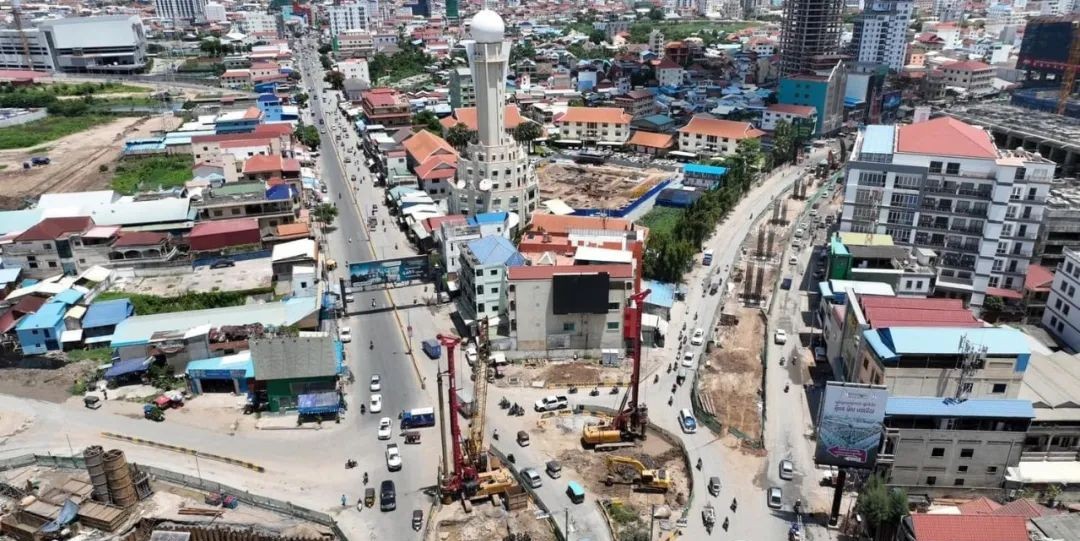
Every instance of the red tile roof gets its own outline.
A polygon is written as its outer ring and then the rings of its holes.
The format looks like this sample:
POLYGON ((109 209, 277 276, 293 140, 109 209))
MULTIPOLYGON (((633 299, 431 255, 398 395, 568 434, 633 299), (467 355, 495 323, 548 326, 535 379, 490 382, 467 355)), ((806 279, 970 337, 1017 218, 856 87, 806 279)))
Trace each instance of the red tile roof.
POLYGON ((629 124, 633 118, 621 108, 615 107, 568 107, 566 112, 559 118, 554 120, 556 124, 568 122, 596 123, 629 124))
POLYGON ((388 107, 398 105, 403 102, 397 92, 390 89, 373 89, 362 93, 362 98, 374 107, 388 107))
MULTIPOLYGON (((458 123, 463 123, 467 125, 469 129, 475 131, 478 129, 477 113, 476 107, 462 107, 454 110, 454 116, 445 118, 440 121, 444 127, 448 128, 452 127, 458 123)), ((515 105, 506 105, 504 111, 504 127, 507 129, 513 129, 526 120, 521 114, 519 108, 515 105)))
POLYGON ((539 235, 541 231, 554 235, 566 235, 572 230, 584 229, 589 230, 620 231, 629 231, 634 229, 634 223, 628 220, 617 218, 608 218, 585 216, 562 216, 537 212, 533 214, 532 219, 528 233, 539 235))
POLYGON ((416 163, 421 164, 425 162, 434 155, 452 155, 456 157, 457 153, 450 144, 440 137, 427 130, 421 130, 410 137, 403 142, 406 151, 409 155, 416 163))
POLYGON ((953 70, 972 72, 977 71, 983 71, 992 70, 991 66, 982 62, 971 60, 965 61, 955 62, 943 65, 942 68, 953 70))
POLYGON ((467 217, 464 215, 456 214, 446 216, 430 217, 423 220, 423 225, 428 232, 434 231, 440 228, 442 223, 467 224, 467 217))
POLYGON ((300 171, 300 165, 298 160, 291 158, 283 158, 278 155, 257 155, 249 158, 244 162, 243 172, 246 174, 257 173, 269 173, 283 171, 300 171))
POLYGON ((816 114, 816 107, 787 104, 777 104, 768 105, 767 110, 774 112, 796 115, 807 117, 816 114))
POLYGON ((114 248, 133 246, 146 246, 157 245, 167 239, 167 235, 159 233, 149 232, 123 232, 113 244, 114 248))
POLYGON ((657 69, 681 69, 682 67, 669 58, 665 56, 655 67, 657 69))
POLYGON ((289 123, 272 123, 270 124, 261 124, 255 127, 253 134, 267 136, 277 136, 290 135, 293 133, 294 129, 289 123))
POLYGON ((1024 289, 1035 291, 1049 291, 1055 274, 1048 268, 1044 266, 1036 264, 1029 264, 1025 278, 1024 289))
POLYGON ((737 140, 749 138, 756 138, 765 135, 763 131, 756 129, 749 123, 709 118, 701 116, 694 116, 688 124, 677 131, 681 133, 709 135, 737 140))
POLYGON ((917 514, 910 517, 917 541, 1029 541, 1026 525, 1026 518, 1018 516, 917 514))
POLYGON ((982 323, 965 307, 960 299, 931 299, 891 297, 863 296, 859 298, 868 323, 874 328, 883 328, 899 326, 926 327, 981 327, 982 323))
POLYGON ((16 237, 15 241, 38 241, 55 240, 63 237, 68 234, 85 232, 95 224, 90 217, 54 217, 45 218, 16 237))
POLYGON ((269 126, 274 126, 277 124, 259 124, 252 133, 242 133, 195 136, 191 139, 192 144, 205 143, 218 143, 238 141, 265 141, 268 136, 277 135, 260 129, 269 126))
POLYGON ((997 148, 988 132, 983 129, 946 116, 922 122, 901 126, 898 130, 897 141, 897 151, 901 153, 924 154, 935 156, 948 156, 990 159, 996 159, 998 155, 997 148))
POLYGON ((419 179, 424 180, 434 180, 452 178, 456 175, 457 161, 457 155, 435 155, 416 167, 414 172, 419 179))
POLYGON ((1006 299, 1021 300, 1024 296, 1018 291, 1009 289, 992 287, 988 287, 986 290, 987 295, 1000 297, 1006 299))
POLYGON ((613 278, 633 278, 633 266, 628 264, 612 264, 608 265, 539 265, 512 267, 508 269, 508 280, 549 280, 556 274, 562 275, 607 273, 613 278))
POLYGON ((633 133, 628 143, 630 145, 637 145, 651 148, 666 149, 674 146, 674 138, 672 134, 655 133, 638 130, 633 133))
POLYGON ((969 515, 988 514, 993 514, 994 511, 1002 506, 998 503, 985 497, 982 497, 966 502, 957 506, 961 514, 969 515))
POLYGON ((1052 509, 1037 503, 1029 499, 1019 499, 999 507, 992 514, 1000 516, 1021 516, 1030 519, 1049 515, 1060 514, 1057 510, 1052 509))

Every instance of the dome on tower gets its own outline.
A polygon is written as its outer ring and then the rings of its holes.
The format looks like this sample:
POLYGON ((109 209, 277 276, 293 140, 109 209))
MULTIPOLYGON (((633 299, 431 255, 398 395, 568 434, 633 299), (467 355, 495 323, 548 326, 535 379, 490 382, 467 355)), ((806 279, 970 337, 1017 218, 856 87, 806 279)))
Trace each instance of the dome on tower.
POLYGON ((488 9, 484 9, 477 13, 471 20, 471 35, 473 39, 479 43, 485 43, 500 42, 504 40, 505 24, 502 18, 494 11, 488 9))

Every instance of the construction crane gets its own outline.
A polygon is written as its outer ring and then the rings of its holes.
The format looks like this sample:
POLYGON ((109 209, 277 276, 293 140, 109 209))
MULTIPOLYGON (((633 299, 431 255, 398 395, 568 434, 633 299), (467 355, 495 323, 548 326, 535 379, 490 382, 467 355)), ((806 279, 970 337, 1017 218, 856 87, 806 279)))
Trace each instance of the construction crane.
POLYGON ((605 483, 609 486, 617 482, 614 475, 617 471, 619 465, 627 465, 634 469, 637 475, 631 483, 635 491, 665 493, 670 490, 672 483, 665 469, 649 469, 639 461, 631 457, 621 456, 611 456, 606 458, 606 462, 609 473, 605 483))
POLYGON ((488 337, 488 320, 487 317, 477 320, 477 358, 473 366, 474 396, 471 421, 470 436, 466 443, 466 451, 469 456, 486 456, 484 441, 486 401, 489 378, 487 369, 490 355, 490 345, 488 337))
POLYGON ((515 485, 514 476, 505 468, 489 469, 486 450, 483 443, 482 422, 478 439, 475 428, 475 419, 484 417, 484 410, 478 400, 474 398, 474 428, 471 432, 469 440, 463 442, 461 429, 458 417, 460 410, 457 395, 455 353, 461 338, 439 334, 437 338, 447 352, 447 374, 450 382, 449 391, 450 427, 453 458, 452 470, 446 473, 439 483, 445 500, 459 499, 464 502, 505 492, 515 485))
POLYGON ((1072 21, 1071 45, 1069 49, 1069 53, 1062 77, 1062 82, 1059 92, 1059 96, 1056 111, 1058 115, 1064 115, 1066 111, 1069 99, 1072 93, 1075 81, 1077 70, 1080 69, 1080 21, 1072 21))
POLYGON ((617 414, 610 422, 597 425, 586 425, 582 432, 582 445, 600 451, 632 446, 635 439, 645 439, 648 416, 647 408, 640 398, 640 383, 642 350, 641 337, 642 317, 644 309, 644 300, 652 291, 647 289, 631 296, 623 315, 623 339, 631 349, 632 371, 629 388, 623 397, 617 414))
POLYGON ((13 22, 20 38, 23 54, 28 70, 34 70, 34 63, 30 51, 29 41, 25 33, 21 16, 21 0, 13 0, 12 5, 13 22))

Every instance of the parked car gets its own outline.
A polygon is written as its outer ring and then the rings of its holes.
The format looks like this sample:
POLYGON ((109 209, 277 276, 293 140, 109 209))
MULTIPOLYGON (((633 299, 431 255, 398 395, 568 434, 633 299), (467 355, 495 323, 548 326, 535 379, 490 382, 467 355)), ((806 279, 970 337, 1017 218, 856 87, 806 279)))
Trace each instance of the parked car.
POLYGON ((694 331, 690 341, 691 345, 695 346, 699 346, 703 344, 704 340, 704 332, 702 328, 698 328, 694 330, 694 331))
POLYGON ((767 504, 769 508, 780 509, 782 505, 782 490, 778 487, 771 487, 767 493, 767 504))
POLYGON ((38 166, 47 165, 51 163, 50 157, 40 156, 36 156, 31 158, 31 162, 30 163, 34 166, 38 166))
POLYGON ((520 447, 524 447, 529 446, 531 442, 529 434, 523 430, 518 431, 516 436, 516 440, 520 447))
POLYGON ((542 484, 542 478, 536 470, 532 468, 527 468, 521 471, 521 476, 524 482, 531 488, 539 488, 542 484))
POLYGON ((378 431, 378 440, 385 440, 390 439, 392 435, 393 425, 391 419, 388 417, 384 417, 379 420, 378 431))
POLYGON ((210 268, 213 269, 218 269, 235 267, 235 262, 231 260, 225 259, 220 259, 211 263, 210 268))
POLYGON ((559 409, 564 409, 568 407, 568 400, 566 396, 560 395, 552 395, 536 401, 534 405, 535 411, 540 412, 551 411, 559 409))
POLYGON ((556 479, 561 477, 562 465, 557 461, 553 460, 546 463, 546 472, 552 479, 556 479))
POLYGON ((382 408, 382 398, 381 394, 373 394, 370 399, 369 409, 371 413, 377 413, 381 412, 382 408))
POLYGON ((794 475, 794 470, 793 461, 785 459, 779 462, 779 477, 784 480, 789 480, 793 479, 794 475))
POLYGON ((343 326, 339 328, 339 340, 343 343, 347 343, 351 342, 351 328, 347 326, 343 326))
POLYGON ((392 443, 387 445, 385 453, 387 466, 390 471, 399 471, 402 467, 402 459, 397 444, 392 443))
POLYGON ((697 424, 696 420, 689 408, 681 408, 678 414, 678 418, 680 426, 684 432, 689 434, 697 432, 697 424))
POLYGON ((787 335, 785 329, 777 329, 774 334, 774 343, 780 345, 786 344, 787 339, 787 335))

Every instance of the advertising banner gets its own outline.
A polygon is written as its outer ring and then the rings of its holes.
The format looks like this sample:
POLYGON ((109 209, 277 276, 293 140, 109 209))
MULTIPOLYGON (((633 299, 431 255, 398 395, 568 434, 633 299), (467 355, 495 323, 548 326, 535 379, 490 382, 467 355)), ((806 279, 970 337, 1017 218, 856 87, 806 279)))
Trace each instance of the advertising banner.
POLYGON ((860 468, 873 468, 881 441, 882 428, 888 394, 885 387, 859 384, 847 384, 828 381, 822 402, 818 422, 818 432, 815 462, 820 465, 860 468))
POLYGON ((430 274, 428 256, 414 256, 405 258, 372 261, 355 263, 348 263, 350 285, 355 287, 382 286, 392 286, 407 283, 416 280, 426 280, 430 274))

